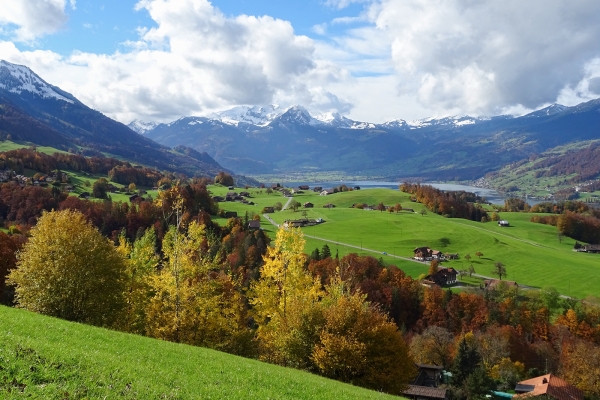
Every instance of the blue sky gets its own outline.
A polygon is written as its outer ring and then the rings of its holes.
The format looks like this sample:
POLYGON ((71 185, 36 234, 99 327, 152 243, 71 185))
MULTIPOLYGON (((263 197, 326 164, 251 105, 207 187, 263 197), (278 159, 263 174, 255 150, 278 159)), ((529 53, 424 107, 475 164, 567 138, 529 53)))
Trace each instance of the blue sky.
POLYGON ((166 122, 187 115, 202 115, 240 105, 303 105, 312 113, 338 112, 356 120, 374 122, 465 114, 474 115, 520 114, 557 102, 569 105, 600 97, 600 2, 594 0, 571 2, 564 0, 506 0, 501 2, 394 0, 103 0, 0 0, 0 59, 29 66, 45 80, 68 91, 93 108, 125 123, 137 119, 166 122))

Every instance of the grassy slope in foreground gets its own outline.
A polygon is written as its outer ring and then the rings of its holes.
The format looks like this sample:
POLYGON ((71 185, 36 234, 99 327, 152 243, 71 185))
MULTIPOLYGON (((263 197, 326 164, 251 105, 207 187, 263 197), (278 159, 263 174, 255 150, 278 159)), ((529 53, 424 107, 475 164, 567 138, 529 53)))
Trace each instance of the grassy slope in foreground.
POLYGON ((168 399, 177 398, 246 399, 251 398, 270 399, 397 398, 327 379, 301 371, 280 367, 203 348, 177 344, 68 322, 16 309, 0 306, 0 398, 112 398, 168 399))

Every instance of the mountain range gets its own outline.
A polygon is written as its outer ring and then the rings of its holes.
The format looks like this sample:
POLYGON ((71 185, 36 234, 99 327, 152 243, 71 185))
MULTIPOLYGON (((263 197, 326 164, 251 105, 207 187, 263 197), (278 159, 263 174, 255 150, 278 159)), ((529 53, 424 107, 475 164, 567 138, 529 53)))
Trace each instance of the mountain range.
POLYGON ((567 143, 600 138, 600 99, 571 107, 555 104, 520 117, 505 115, 490 117, 455 116, 437 119, 429 118, 413 121, 399 119, 380 124, 352 120, 335 113, 312 116, 302 105, 283 109, 274 105, 259 107, 242 106, 203 117, 184 117, 170 123, 160 124, 146 124, 136 121, 129 125, 133 130, 164 145, 173 146, 182 144, 207 153, 224 166, 245 174, 271 174, 307 171, 335 171, 358 176, 375 176, 393 179, 411 177, 427 179, 476 179, 507 164, 567 143))
POLYGON ((206 153, 199 152, 183 146, 178 146, 173 149, 140 135, 121 123, 111 119, 87 106, 70 94, 46 82, 27 67, 0 60, 0 139, 10 138, 15 141, 27 142, 39 145, 50 146, 59 149, 88 155, 117 157, 163 170, 186 173, 190 176, 215 176, 220 170, 228 171, 206 153))

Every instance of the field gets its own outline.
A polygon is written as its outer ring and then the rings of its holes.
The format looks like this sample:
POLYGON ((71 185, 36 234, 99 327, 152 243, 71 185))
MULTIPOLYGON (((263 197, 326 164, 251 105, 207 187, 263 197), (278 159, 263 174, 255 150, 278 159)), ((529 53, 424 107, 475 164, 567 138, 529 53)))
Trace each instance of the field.
POLYGON ((115 332, 38 315, 26 311, 0 306, 0 398, 7 399, 34 398, 56 399, 79 398, 184 399, 196 398, 243 399, 255 398, 264 399, 315 399, 354 398, 373 399, 396 398, 327 379, 300 371, 271 365, 202 348, 183 345, 115 332))
MULTIPOLYGON (((307 237, 306 253, 311 253, 316 247, 321 248, 326 242, 334 255, 339 252, 340 257, 351 252, 383 258, 388 263, 396 265, 415 278, 428 271, 428 264, 398 259, 393 256, 411 257, 414 247, 427 246, 444 252, 459 253, 460 259, 444 263, 458 269, 466 269, 471 262, 477 274, 493 277, 493 266, 497 261, 505 264, 508 274, 506 279, 537 288, 553 286, 562 294, 580 298, 592 295, 600 297, 600 255, 573 252, 574 239, 563 237, 560 241, 555 227, 529 222, 532 213, 501 213, 501 218, 509 220, 511 227, 500 227, 493 222, 481 223, 458 219, 445 218, 429 212, 421 216, 422 205, 411 202, 407 194, 392 189, 371 189, 320 196, 312 192, 294 195, 294 199, 302 204, 309 202, 314 203, 314 208, 281 211, 270 215, 275 222, 281 223, 289 219, 301 219, 303 210, 310 219, 323 218, 325 223, 312 227, 303 228, 303 232, 307 235, 345 244, 337 244, 307 237), (400 203, 404 209, 411 208, 416 212, 392 213, 349 208, 355 203, 379 204, 391 205, 400 203), (322 206, 328 203, 334 204, 337 208, 327 209, 322 206), (481 258, 475 256, 476 251, 484 254, 481 258), (468 262, 464 257, 468 253, 472 257, 468 262)), ((271 206, 278 202, 285 204, 287 199, 276 193, 269 195, 256 189, 250 189, 256 206, 247 206, 240 203, 220 203, 220 207, 243 216, 244 212, 260 213, 264 206, 271 206)), ((261 225, 272 234, 276 229, 262 217, 261 225)), ((210 186, 210 190, 215 194, 224 194, 228 189, 210 186)))

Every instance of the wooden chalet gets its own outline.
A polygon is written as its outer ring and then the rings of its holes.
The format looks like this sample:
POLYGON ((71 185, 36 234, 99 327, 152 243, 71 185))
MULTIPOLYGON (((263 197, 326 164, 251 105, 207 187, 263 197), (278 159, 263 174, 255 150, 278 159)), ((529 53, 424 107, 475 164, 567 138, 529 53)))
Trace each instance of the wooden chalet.
POLYGON ((299 188, 297 189, 302 190, 308 190, 310 189, 308 185, 301 185, 297 187, 299 188))
POLYGON ((418 247, 413 250, 414 256, 412 257, 416 260, 423 261, 431 260, 432 258, 432 250, 428 247, 418 247))
POLYGON ((441 268, 434 274, 426 276, 422 283, 427 286, 432 286, 436 285, 441 287, 454 284, 458 281, 457 280, 458 272, 453 268, 441 268))
POLYGON ((330 195, 334 193, 334 190, 332 189, 327 189, 322 191, 321 190, 320 195, 324 196, 326 195, 330 195))
POLYGON ((517 384, 515 388, 516 395, 512 399, 522 399, 540 396, 548 397, 557 400, 584 400, 584 393, 579 389, 560 378, 551 374, 545 375, 522 381, 517 384))
POLYGON ((329 208, 329 209, 337 207, 335 205, 331 203, 328 203, 324 205, 323 208, 329 208))
POLYGON ((275 211, 274 207, 264 207, 263 212, 266 213, 274 213, 275 211))
POLYGON ((248 223, 248 229, 255 230, 259 229, 261 228, 260 223, 260 221, 254 220, 250 220, 248 223))
POLYGON ((304 208, 313 208, 314 206, 314 204, 310 202, 306 202, 305 204, 304 202, 304 208))
POLYGON ((237 218, 238 215, 237 212, 233 211, 226 211, 225 214, 225 218, 237 218))
POLYGON ((403 393, 404 397, 415 400, 445 400, 449 398, 448 396, 447 389, 437 387, 442 383, 443 366, 420 364, 416 364, 419 370, 419 373, 413 382, 403 393))

